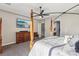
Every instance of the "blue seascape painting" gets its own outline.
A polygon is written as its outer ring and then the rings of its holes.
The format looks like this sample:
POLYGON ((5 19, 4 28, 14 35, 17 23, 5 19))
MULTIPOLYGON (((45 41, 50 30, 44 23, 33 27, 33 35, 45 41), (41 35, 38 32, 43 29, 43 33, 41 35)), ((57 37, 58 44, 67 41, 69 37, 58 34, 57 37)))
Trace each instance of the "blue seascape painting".
POLYGON ((16 21, 16 27, 19 28, 30 28, 30 20, 20 19, 18 18, 16 21))

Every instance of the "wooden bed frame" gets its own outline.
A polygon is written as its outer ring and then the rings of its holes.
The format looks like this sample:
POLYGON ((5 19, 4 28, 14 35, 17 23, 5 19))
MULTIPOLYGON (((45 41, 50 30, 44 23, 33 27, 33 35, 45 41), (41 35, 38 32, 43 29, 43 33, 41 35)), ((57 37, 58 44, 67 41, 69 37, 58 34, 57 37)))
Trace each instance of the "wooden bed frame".
POLYGON ((31 8, 30 19, 31 19, 30 26, 30 51, 33 46, 33 44, 34 40, 33 42, 34 38, 34 25, 33 14, 33 10, 31 8))

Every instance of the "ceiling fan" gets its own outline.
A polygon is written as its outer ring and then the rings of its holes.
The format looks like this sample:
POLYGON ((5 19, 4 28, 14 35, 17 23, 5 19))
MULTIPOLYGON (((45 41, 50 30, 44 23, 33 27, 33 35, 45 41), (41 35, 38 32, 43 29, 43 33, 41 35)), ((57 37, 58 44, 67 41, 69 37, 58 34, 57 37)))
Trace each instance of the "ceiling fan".
POLYGON ((49 14, 43 12, 46 10, 43 10, 41 6, 39 7, 40 9, 40 13, 32 12, 35 14, 34 17, 41 16, 43 18, 45 16, 49 16, 49 14))

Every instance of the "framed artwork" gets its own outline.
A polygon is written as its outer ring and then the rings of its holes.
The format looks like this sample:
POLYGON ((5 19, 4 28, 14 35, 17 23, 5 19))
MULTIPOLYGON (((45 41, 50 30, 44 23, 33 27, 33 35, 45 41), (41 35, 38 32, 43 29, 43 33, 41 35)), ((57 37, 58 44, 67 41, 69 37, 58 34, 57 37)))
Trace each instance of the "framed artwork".
POLYGON ((30 28, 30 20, 22 19, 18 18, 16 21, 16 27, 19 28, 30 28))

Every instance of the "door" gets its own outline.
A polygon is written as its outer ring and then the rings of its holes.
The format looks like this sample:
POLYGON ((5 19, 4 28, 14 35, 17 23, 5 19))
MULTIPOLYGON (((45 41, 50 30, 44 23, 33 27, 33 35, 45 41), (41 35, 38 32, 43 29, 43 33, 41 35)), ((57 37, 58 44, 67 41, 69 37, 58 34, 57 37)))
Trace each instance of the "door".
POLYGON ((2 24, 2 18, 0 18, 0 53, 2 53, 2 38, 1 34, 2 24))

